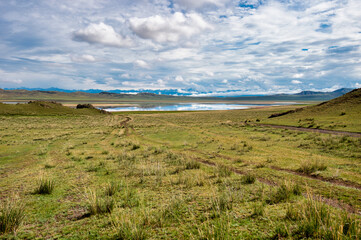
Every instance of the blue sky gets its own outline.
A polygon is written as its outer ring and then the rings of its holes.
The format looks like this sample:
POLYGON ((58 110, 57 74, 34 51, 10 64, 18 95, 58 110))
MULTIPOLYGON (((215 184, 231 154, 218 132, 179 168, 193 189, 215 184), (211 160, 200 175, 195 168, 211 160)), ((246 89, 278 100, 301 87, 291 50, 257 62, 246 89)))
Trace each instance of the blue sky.
POLYGON ((361 87, 361 0, 120 0, 9 0, 0 2, 0 88, 45 88, 54 87, 68 89, 177 89, 184 92, 191 92, 196 95, 200 92, 210 92, 214 95, 264 94, 285 92, 290 93, 305 90, 335 90, 342 87, 361 87))

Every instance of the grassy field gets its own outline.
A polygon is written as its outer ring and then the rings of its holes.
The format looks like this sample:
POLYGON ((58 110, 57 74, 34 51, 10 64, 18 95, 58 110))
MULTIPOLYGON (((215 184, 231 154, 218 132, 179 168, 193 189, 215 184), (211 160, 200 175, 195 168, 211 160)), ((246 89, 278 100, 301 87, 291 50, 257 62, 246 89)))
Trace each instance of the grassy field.
POLYGON ((250 239, 360 239, 361 189, 361 138, 356 138, 270 128, 257 126, 253 123, 263 123, 274 113, 288 110, 293 107, 276 107, 260 109, 221 111, 164 113, 84 114, 80 115, 72 114, 57 116, 38 116, 0 115, 0 197, 2 202, 0 210, 0 238, 9 239, 250 239))

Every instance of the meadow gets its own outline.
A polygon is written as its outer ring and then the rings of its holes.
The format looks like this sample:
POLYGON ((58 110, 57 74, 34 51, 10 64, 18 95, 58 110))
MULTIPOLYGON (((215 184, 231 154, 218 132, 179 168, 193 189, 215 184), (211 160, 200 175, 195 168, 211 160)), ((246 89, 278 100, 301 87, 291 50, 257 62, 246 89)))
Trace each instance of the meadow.
POLYGON ((44 114, 23 116, 19 114, 0 116, 0 238, 5 239, 233 239, 361 239, 361 138, 263 127, 257 124, 270 122, 269 115, 293 108, 285 106, 259 109, 220 111, 153 113, 85 114, 50 115, 44 114))

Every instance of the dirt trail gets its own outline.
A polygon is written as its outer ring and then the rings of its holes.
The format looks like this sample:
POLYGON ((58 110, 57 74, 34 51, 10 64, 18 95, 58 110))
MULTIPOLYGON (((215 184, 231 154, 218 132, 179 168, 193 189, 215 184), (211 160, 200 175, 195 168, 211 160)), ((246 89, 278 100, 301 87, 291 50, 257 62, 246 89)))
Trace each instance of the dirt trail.
MULTIPOLYGON (((312 195, 312 198, 318 201, 320 201, 330 206, 344 210, 350 213, 356 214, 361 216, 361 212, 357 210, 351 205, 341 202, 337 200, 326 198, 322 196, 316 195, 312 195)), ((203 159, 199 158, 195 158, 195 160, 208 166, 215 167, 219 165, 215 163, 208 160, 203 159)), ((267 185, 273 186, 277 186, 278 184, 274 182, 264 178, 257 177, 258 181, 267 185)), ((227 168, 236 174, 243 175, 247 174, 246 173, 242 171, 235 168, 231 168, 229 167, 227 168)), ((308 197, 306 193, 302 194, 304 197, 308 197)))
POLYGON ((275 128, 286 129, 299 131, 310 132, 324 133, 328 134, 339 135, 356 137, 360 138, 361 137, 361 133, 352 132, 342 131, 333 130, 317 129, 310 128, 298 127, 282 125, 263 124, 255 124, 255 126, 259 126, 275 128))
POLYGON ((129 117, 126 117, 126 119, 120 122, 120 127, 125 127, 126 128, 127 127, 127 123, 133 119, 129 117))
POLYGON ((332 178, 328 178, 318 175, 309 175, 304 173, 298 172, 294 170, 281 168, 276 166, 268 166, 272 169, 280 171, 288 172, 288 173, 304 177, 312 179, 321 180, 319 181, 328 182, 336 185, 353 188, 360 190, 361 190, 361 184, 345 180, 332 178))

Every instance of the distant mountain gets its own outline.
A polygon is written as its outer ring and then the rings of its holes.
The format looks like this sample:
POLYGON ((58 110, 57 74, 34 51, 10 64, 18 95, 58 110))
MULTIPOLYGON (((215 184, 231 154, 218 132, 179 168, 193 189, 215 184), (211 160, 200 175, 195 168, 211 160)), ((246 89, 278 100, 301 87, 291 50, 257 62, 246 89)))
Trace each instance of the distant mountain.
POLYGON ((331 95, 333 94, 338 95, 340 96, 349 92, 353 90, 352 88, 343 88, 330 92, 326 92, 310 91, 303 91, 299 93, 293 94, 295 95, 301 96, 306 96, 323 95, 331 95))
POLYGON ((220 101, 326 101, 340 96, 352 90, 348 88, 344 88, 331 92, 302 91, 302 92, 294 94, 259 95, 231 97, 196 97, 190 96, 192 89, 184 90, 173 89, 163 90, 115 90, 107 91, 95 89, 83 90, 67 90, 55 88, 48 88, 46 89, 0 89, 0 99, 7 100, 43 100, 66 101, 74 100, 79 101, 93 100, 98 101, 102 100, 107 101, 164 101, 168 100, 175 101, 190 101, 195 100, 220 101))
POLYGON ((186 90, 170 89, 149 89, 127 90, 119 90, 121 89, 107 90, 108 91, 98 89, 78 90, 74 90, 55 88, 6 88, 3 90, 18 90, 39 91, 49 91, 64 92, 68 93, 77 92, 92 93, 96 94, 100 93, 103 94, 107 93, 124 94, 129 94, 146 93, 150 93, 158 95, 164 95, 185 96, 191 96, 193 93, 193 91, 186 90))
POLYGON ((284 100, 294 100, 301 99, 306 97, 310 100, 319 101, 323 101, 331 99, 342 95, 354 89, 349 88, 342 88, 335 91, 330 92, 310 91, 303 91, 299 93, 293 94, 285 94, 263 95, 253 95, 225 96, 231 93, 232 94, 238 92, 238 90, 230 90, 223 92, 223 96, 218 92, 198 92, 193 89, 148 89, 128 90, 124 90, 116 89, 107 91, 98 89, 78 90, 72 90, 56 88, 16 88, 18 89, 10 88, 6 88, 3 90, 18 90, 39 91, 44 93, 55 94, 52 92, 75 93, 73 92, 84 93, 88 93, 112 96, 116 96, 116 94, 137 94, 148 95, 152 94, 152 96, 158 95, 181 96, 190 96, 194 97, 194 94, 198 94, 209 97, 213 98, 213 95, 217 94, 216 98, 233 99, 239 98, 242 100, 271 100, 275 99, 284 100))

